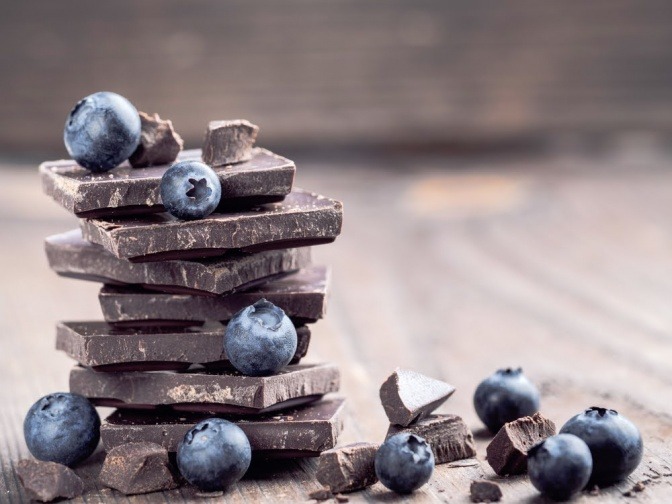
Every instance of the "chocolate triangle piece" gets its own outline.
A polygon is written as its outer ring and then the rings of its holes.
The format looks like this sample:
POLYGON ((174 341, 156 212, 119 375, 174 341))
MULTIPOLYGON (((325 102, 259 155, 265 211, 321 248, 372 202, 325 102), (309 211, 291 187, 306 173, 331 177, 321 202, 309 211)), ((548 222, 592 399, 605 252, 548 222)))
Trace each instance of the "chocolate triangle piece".
POLYGON ((210 121, 207 128, 203 148, 203 161, 212 166, 219 166, 236 163, 250 159, 259 129, 257 125, 242 119, 235 120, 224 120, 210 121))
POLYGON ((217 258, 198 260, 180 260, 146 263, 134 263, 115 257, 100 246, 82 239, 81 231, 78 229, 49 237, 45 241, 45 249, 50 267, 62 276, 111 284, 135 285, 163 292, 208 295, 222 295, 237 290, 245 290, 264 282, 298 270, 310 264, 310 247, 264 251, 253 254, 236 253, 217 258))
POLYGON ((172 489, 178 487, 171 472, 168 453, 163 446, 148 442, 126 443, 116 447, 107 452, 104 463, 98 478, 101 484, 119 491, 126 495, 132 495, 172 489))
POLYGON ((297 325, 316 321, 325 315, 330 279, 329 271, 326 267, 313 265, 296 272, 245 291, 217 297, 166 294, 130 287, 106 286, 101 289, 99 299, 104 317, 107 322, 116 326, 130 326, 135 327, 152 326, 197 325, 209 320, 226 322, 241 309, 252 304, 263 297, 282 309, 297 325))
POLYGON ((472 433, 460 416, 454 415, 432 415, 406 427, 401 427, 397 425, 391 425, 388 430, 386 438, 402 432, 412 433, 425 439, 432 449, 436 464, 441 464, 469 458, 476 456, 476 449, 472 433))
POLYGON ((383 384, 380 389, 380 398, 390 423, 402 426, 406 426, 428 416, 454 393, 455 387, 445 382, 437 380, 413 371, 397 368, 383 384))
POLYGON ((378 480, 375 471, 375 457, 380 444, 359 442, 336 448, 323 452, 320 456, 316 476, 319 482, 329 488, 332 493, 350 492, 374 485, 378 480))
POLYGON ((82 495, 85 486, 80 478, 74 471, 67 466, 53 462, 48 462, 29 459, 19 460, 16 466, 16 473, 23 487, 26 491, 30 499, 44 502, 48 502, 58 499, 71 499, 82 495))
POLYGON ((162 120, 157 113, 151 115, 141 111, 139 113, 141 121, 141 132, 140 143, 129 159, 129 163, 135 168, 141 168, 160 165, 169 164, 175 161, 178 155, 183 148, 183 141, 180 135, 175 131, 171 120, 162 120))
POLYGON ((124 372, 108 373, 77 366, 72 369, 70 375, 70 391, 88 397, 94 405, 138 409, 153 409, 159 406, 167 406, 179 411, 215 412, 244 415, 261 414, 316 401, 325 394, 338 391, 340 382, 340 375, 337 367, 330 364, 299 364, 287 367, 275 375, 260 377, 245 376, 234 370, 217 372, 207 371, 172 372, 168 371, 144 372, 124 372))
POLYGON ((488 462, 497 475, 510 475, 526 473, 527 468, 527 452, 531 447, 545 439, 556 434, 556 428, 554 423, 539 413, 536 413, 532 416, 524 417, 505 424, 498 432, 486 448, 488 462))
POLYGON ((190 221, 180 220, 166 213, 148 215, 123 219, 85 219, 80 221, 83 238, 102 246, 116 257, 138 262, 201 258, 219 256, 230 250, 240 250, 248 252, 315 245, 332 242, 341 233, 342 217, 342 203, 313 193, 297 189, 289 194, 283 202, 256 207, 250 210, 231 213, 214 213, 202 219, 190 221))
POLYGON ((500 487, 496 482, 487 480, 479 480, 475 481, 472 481, 470 487, 470 496, 473 503, 490 503, 499 502, 502 498, 503 495, 500 487))
MULTIPOLYGON (((251 417, 237 417, 218 414, 213 416, 224 418, 234 422, 244 431, 248 438, 255 456, 274 457, 297 457, 314 456, 335 446, 342 428, 344 404, 343 399, 325 399, 305 406, 287 409, 279 412, 251 417)), ((133 410, 116 410, 101 423, 101 439, 107 451, 126 443, 149 442, 160 444, 170 452, 175 452, 187 431, 198 422, 214 415, 167 411, 158 412, 133 410)))
MULTIPOLYGON (((73 160, 43 162, 39 169, 44 192, 67 210, 81 217, 96 218, 140 215, 164 211, 160 196, 160 183, 163 173, 169 168, 169 164, 139 169, 134 169, 125 163, 109 172, 95 174, 81 167, 73 160)), ((227 211, 280 201, 291 191, 296 170, 294 162, 264 149, 254 148, 249 161, 237 164, 214 168, 222 186, 222 198, 218 211, 227 211)), ((188 150, 180 153, 177 160, 201 160, 201 150, 188 150)))
MULTIPOLYGON (((201 327, 147 327, 139 329, 133 328, 115 328, 104 322, 94 321, 60 322, 57 326, 56 348, 63 351, 82 365, 106 372, 133 371, 184 370, 195 364, 205 365, 209 369, 231 369, 223 348, 225 326, 215 322, 211 322, 201 327)), ((310 340, 310 330, 305 326, 298 326, 297 331, 297 350, 291 363, 296 364, 306 355, 310 340)))

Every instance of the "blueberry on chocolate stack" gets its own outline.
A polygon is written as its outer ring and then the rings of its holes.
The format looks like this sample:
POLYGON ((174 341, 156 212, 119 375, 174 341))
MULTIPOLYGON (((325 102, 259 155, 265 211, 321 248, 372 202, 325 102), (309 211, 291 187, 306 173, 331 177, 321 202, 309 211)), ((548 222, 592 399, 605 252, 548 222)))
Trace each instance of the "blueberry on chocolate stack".
POLYGON ((73 159, 42 163, 40 172, 45 193, 81 219, 79 229, 48 237, 45 246, 50 267, 60 275, 103 283, 99 297, 105 321, 60 322, 57 327, 57 347, 77 361, 70 374, 70 392, 96 406, 118 408, 100 424, 100 435, 111 466, 102 470, 99 482, 128 494, 172 488, 177 484, 170 476, 168 453, 174 451, 181 476, 203 491, 220 490, 243 477, 252 457, 312 457, 335 446, 340 429, 343 400, 322 397, 339 389, 339 371, 333 364, 303 364, 311 336, 309 325, 324 316, 329 278, 327 267, 311 264, 310 246, 333 242, 341 231, 342 205, 337 201, 293 187, 295 163, 255 145, 258 127, 244 120, 210 122, 202 150, 182 150, 182 141, 169 121, 137 111, 127 99, 113 93, 96 93, 78 103, 67 119, 64 138, 73 159))

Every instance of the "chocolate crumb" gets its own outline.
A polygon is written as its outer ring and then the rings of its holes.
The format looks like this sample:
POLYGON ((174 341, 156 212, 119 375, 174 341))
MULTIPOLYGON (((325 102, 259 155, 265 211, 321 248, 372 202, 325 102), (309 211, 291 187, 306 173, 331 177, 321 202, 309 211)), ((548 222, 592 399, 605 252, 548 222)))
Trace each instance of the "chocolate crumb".
POLYGON ((202 151, 202 158, 205 163, 214 166, 221 166, 245 161, 250 159, 259 129, 256 125, 246 120, 225 120, 223 121, 211 121, 208 125, 202 151))
POLYGON ((332 494, 330 490, 326 488, 322 488, 312 492, 309 494, 309 498, 319 501, 323 501, 332 498, 332 494))
POLYGON ((476 481, 472 481, 470 488, 470 496, 473 503, 486 503, 499 502, 502 497, 502 491, 498 484, 494 482, 486 480, 480 480, 476 481))
POLYGON ((525 417, 515 420, 504 425, 486 448, 488 462, 497 475, 523 474, 527 469, 527 451, 534 445, 556 433, 556 428, 554 423, 544 417, 539 413, 535 413, 533 416, 525 417))
POLYGON ((153 116, 143 112, 139 112, 141 123, 141 136, 140 143, 129 159, 130 165, 136 168, 155 166, 172 163, 177 157, 179 153, 183 148, 183 141, 179 134, 176 133, 170 120, 162 120, 156 112, 153 116))
POLYGON ((637 492, 638 493, 643 492, 645 489, 645 482, 641 481, 636 482, 633 487, 627 491, 623 493, 623 496, 628 497, 635 497, 637 492))
POLYGON ((345 503, 349 502, 349 498, 341 494, 337 494, 333 497, 335 498, 337 502, 341 503, 345 503))
POLYGON ((600 493, 600 489, 598 485, 594 485, 588 492, 590 496, 598 496, 600 493))
POLYGON ((64 465, 53 462, 25 459, 18 462, 16 466, 16 473, 23 487, 31 499, 43 502, 48 502, 57 499, 71 499, 82 495, 84 488, 83 482, 71 469, 64 465))

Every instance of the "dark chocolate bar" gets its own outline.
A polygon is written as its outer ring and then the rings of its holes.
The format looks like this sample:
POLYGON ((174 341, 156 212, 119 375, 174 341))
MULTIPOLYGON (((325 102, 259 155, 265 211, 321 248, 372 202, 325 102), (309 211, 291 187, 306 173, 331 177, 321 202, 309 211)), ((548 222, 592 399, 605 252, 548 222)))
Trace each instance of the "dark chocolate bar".
MULTIPOLYGON (((91 321, 87 322, 60 322, 57 326, 56 348, 63 351, 82 365, 101 371, 132 371, 185 370, 194 364, 201 364, 211 369, 231 367, 224 352, 223 343, 225 327, 216 322, 211 322, 202 327, 192 328, 169 328, 164 327, 136 329, 130 328, 115 328, 104 322, 91 321)), ((305 356, 310 342, 310 330, 305 326, 296 327, 298 341, 296 353, 291 363, 296 364, 305 356)))
POLYGON ((94 405, 123 408, 152 409, 158 406, 170 406, 173 410, 233 414, 261 414, 315 401, 325 394, 338 391, 340 380, 339 372, 336 366, 328 364, 300 364, 287 367, 275 375, 263 377, 245 376, 236 371, 204 371, 174 372, 166 371, 144 372, 124 372, 108 373, 77 366, 70 372, 70 391, 88 397, 94 405))
POLYGON ((264 251, 252 254, 234 253, 217 258, 190 261, 178 260, 148 263, 134 263, 115 257, 100 246, 83 240, 78 229, 46 238, 45 248, 50 268, 62 276, 114 284, 136 285, 164 292, 209 295, 219 295, 250 288, 258 284, 310 265, 310 247, 264 251))
MULTIPOLYGON (((102 173, 92 173, 70 160, 44 162, 40 167, 43 191, 63 207, 81 217, 106 217, 144 214, 164 211, 160 196, 160 180, 168 165, 144 168, 133 168, 126 163, 108 172, 102 173)), ((263 149, 255 148, 251 160, 242 163, 214 168, 222 185, 222 198, 219 210, 227 210, 280 201, 291 191, 296 168, 292 161, 263 149)), ((180 153, 177 160, 201 160, 201 150, 188 150, 180 153)))
MULTIPOLYGON (((343 399, 326 399, 305 406, 271 414, 244 418, 216 415, 234 422, 244 431, 248 438, 255 456, 284 457, 317 456, 323 451, 333 448, 342 429, 344 403, 343 399)), ((158 412, 131 410, 117 410, 104 420, 101 427, 101 439, 106 450, 128 443, 145 441, 159 444, 174 453, 187 431, 198 422, 212 416, 200 414, 177 412, 158 412)))
POLYGON ((124 219, 85 219, 80 222, 84 239, 101 245, 115 256, 137 262, 210 257, 221 255, 230 250, 255 251, 314 245, 332 242, 340 234, 342 221, 342 204, 337 201, 298 189, 291 192, 283 202, 259 206, 250 210, 233 213, 214 213, 200 220, 186 221, 178 219, 167 213, 154 214, 124 219))
POLYGON ((283 309, 296 325, 315 321, 325 316, 329 282, 329 272, 325 266, 311 266, 297 272, 246 291, 218 297, 166 294, 129 287, 106 286, 101 289, 99 298, 103 314, 106 321, 116 326, 138 327, 164 325, 198 325, 207 320, 227 321, 241 309, 252 304, 263 297, 283 309))

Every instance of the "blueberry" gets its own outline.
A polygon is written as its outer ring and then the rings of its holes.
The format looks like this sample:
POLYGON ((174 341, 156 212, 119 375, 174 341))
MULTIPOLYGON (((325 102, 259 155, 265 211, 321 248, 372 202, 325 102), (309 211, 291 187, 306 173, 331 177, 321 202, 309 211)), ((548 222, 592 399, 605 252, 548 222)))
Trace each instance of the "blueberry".
POLYGON ((491 432, 496 433, 506 423, 538 412, 540 400, 538 389, 524 376, 521 368, 515 369, 508 368, 499 370, 481 382, 476 389, 474 396, 474 407, 479 417, 491 432))
POLYGON ((387 439, 377 451, 375 459, 375 471, 378 478, 385 487, 399 494, 409 494, 424 485, 431 477, 435 464, 435 458, 429 445, 422 437, 409 433, 402 432, 387 439))
POLYGON ((263 376, 275 374, 287 365, 294 356, 297 346, 297 334, 294 326, 283 310, 262 298, 252 305, 245 308, 238 312, 228 323, 224 337, 224 347, 226 355, 233 366, 243 374, 251 376, 263 376))
POLYGON ((201 219, 212 213, 219 204, 221 197, 221 184, 214 170, 204 163, 197 161, 182 161, 174 164, 165 172, 161 179, 160 190, 162 202, 166 210, 179 219, 188 220, 201 219))
POLYGON ((137 110, 127 99, 115 93, 107 92, 99 92, 88 96, 78 102, 68 116, 64 131, 64 140, 68 153, 77 163, 93 172, 105 172, 117 166, 130 157, 139 145, 141 130, 141 121, 137 110))
POLYGON ((26 416, 24 422, 24 437, 29 450, 38 460, 55 462, 71 466, 87 458, 94 451, 98 444, 100 436, 100 419, 95 409, 85 397, 76 394, 66 393, 55 393, 43 397, 33 404, 26 416))
POLYGON ((555 500, 567 500, 574 494, 582 490, 589 481, 593 465, 591 453, 585 442, 576 436, 569 434, 560 434, 548 438, 528 450, 527 457, 528 472, 532 485, 542 493, 555 500))
POLYGON ((611 484, 623 479, 635 470, 641 461, 643 454, 643 442, 640 432, 632 422, 614 410, 598 407, 592 407, 571 418, 561 429, 560 433, 574 434, 583 440, 589 447, 593 457, 593 468, 590 483, 602 486, 611 484))
POLYGON ((210 418, 200 422, 190 429, 185 435, 177 450, 177 464, 180 472, 185 479, 200 489, 209 492, 221 490, 236 482, 242 478, 249 467, 251 460, 251 448, 247 437, 240 427, 226 420, 218 418, 210 418))

